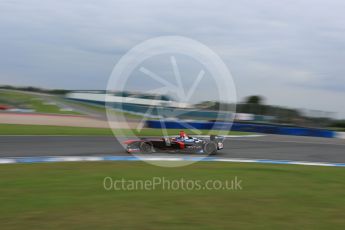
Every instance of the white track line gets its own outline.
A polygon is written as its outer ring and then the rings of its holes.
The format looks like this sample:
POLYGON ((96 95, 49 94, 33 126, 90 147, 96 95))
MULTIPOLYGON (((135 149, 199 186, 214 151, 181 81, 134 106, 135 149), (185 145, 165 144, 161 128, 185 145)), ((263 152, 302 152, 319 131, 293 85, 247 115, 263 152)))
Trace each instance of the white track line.
POLYGON ((199 161, 216 162, 226 162, 249 163, 273 164, 296 165, 317 166, 340 167, 345 167, 345 163, 314 162, 298 161, 281 160, 259 159, 252 159, 230 158, 204 157, 187 157, 183 156, 179 157, 161 156, 150 157, 144 156, 139 158, 134 156, 72 156, 56 157, 50 156, 52 157, 28 157, 6 158, 0 158, 0 164, 30 163, 67 162, 82 162, 86 161, 90 162, 101 161, 139 161, 143 160, 148 161, 193 161, 195 162, 199 161))

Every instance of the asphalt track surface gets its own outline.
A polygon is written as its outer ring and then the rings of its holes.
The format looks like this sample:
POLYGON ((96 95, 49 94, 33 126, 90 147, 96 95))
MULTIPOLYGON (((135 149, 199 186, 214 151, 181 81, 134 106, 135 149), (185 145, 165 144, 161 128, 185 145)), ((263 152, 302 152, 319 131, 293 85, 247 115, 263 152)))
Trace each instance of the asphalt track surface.
MULTIPOLYGON (((224 143, 225 148, 218 152, 217 156, 225 158, 269 159, 274 160, 284 160, 303 161, 318 162, 345 163, 345 140, 337 139, 302 137, 271 135, 259 137, 235 137, 227 138, 224 143)), ((45 156, 83 156, 120 155, 128 156, 128 155, 114 137, 93 136, 0 136, 0 157, 22 157, 45 156)), ((166 154, 170 156, 175 154, 166 154)), ((195 153, 194 156, 199 156, 195 153)), ((163 154, 153 153, 159 155, 163 154)))

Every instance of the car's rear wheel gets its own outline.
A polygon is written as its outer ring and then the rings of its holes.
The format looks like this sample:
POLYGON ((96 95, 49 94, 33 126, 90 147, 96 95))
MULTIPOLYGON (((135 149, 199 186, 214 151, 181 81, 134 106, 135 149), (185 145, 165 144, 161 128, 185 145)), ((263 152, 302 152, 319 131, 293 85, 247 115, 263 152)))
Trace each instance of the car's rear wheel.
POLYGON ((217 147, 216 143, 212 142, 207 142, 209 143, 205 143, 203 148, 204 152, 205 153, 209 155, 215 155, 217 152, 217 147))
POLYGON ((140 151, 143 153, 152 153, 153 151, 153 146, 149 143, 145 142, 141 142, 139 146, 140 151))

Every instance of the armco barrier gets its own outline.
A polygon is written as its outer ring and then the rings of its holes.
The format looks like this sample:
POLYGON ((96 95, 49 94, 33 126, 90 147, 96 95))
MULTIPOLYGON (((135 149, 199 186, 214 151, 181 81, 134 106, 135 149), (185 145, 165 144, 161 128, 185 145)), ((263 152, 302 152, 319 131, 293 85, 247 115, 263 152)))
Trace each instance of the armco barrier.
POLYGON ((294 127, 290 127, 275 125, 270 125, 250 124, 240 123, 218 122, 195 122, 173 121, 167 121, 151 120, 147 120, 146 123, 147 127, 152 128, 182 129, 191 128, 209 130, 209 129, 220 130, 228 130, 237 131, 252 132, 261 133, 276 134, 285 135, 308 136, 319 137, 332 138, 336 136, 336 133, 333 131, 321 129, 310 128, 294 127))

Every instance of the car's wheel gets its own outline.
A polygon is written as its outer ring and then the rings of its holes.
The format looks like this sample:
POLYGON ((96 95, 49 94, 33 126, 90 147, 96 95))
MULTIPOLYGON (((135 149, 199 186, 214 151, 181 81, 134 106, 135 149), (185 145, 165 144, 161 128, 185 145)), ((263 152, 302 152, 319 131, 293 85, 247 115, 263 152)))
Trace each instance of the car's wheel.
POLYGON ((203 148, 204 152, 205 153, 209 155, 215 155, 217 152, 217 147, 216 143, 212 142, 208 142, 206 143, 205 143, 203 148))
POLYGON ((141 142, 139 146, 140 151, 143 153, 151 153, 153 152, 153 148, 151 144, 146 142, 141 142))

